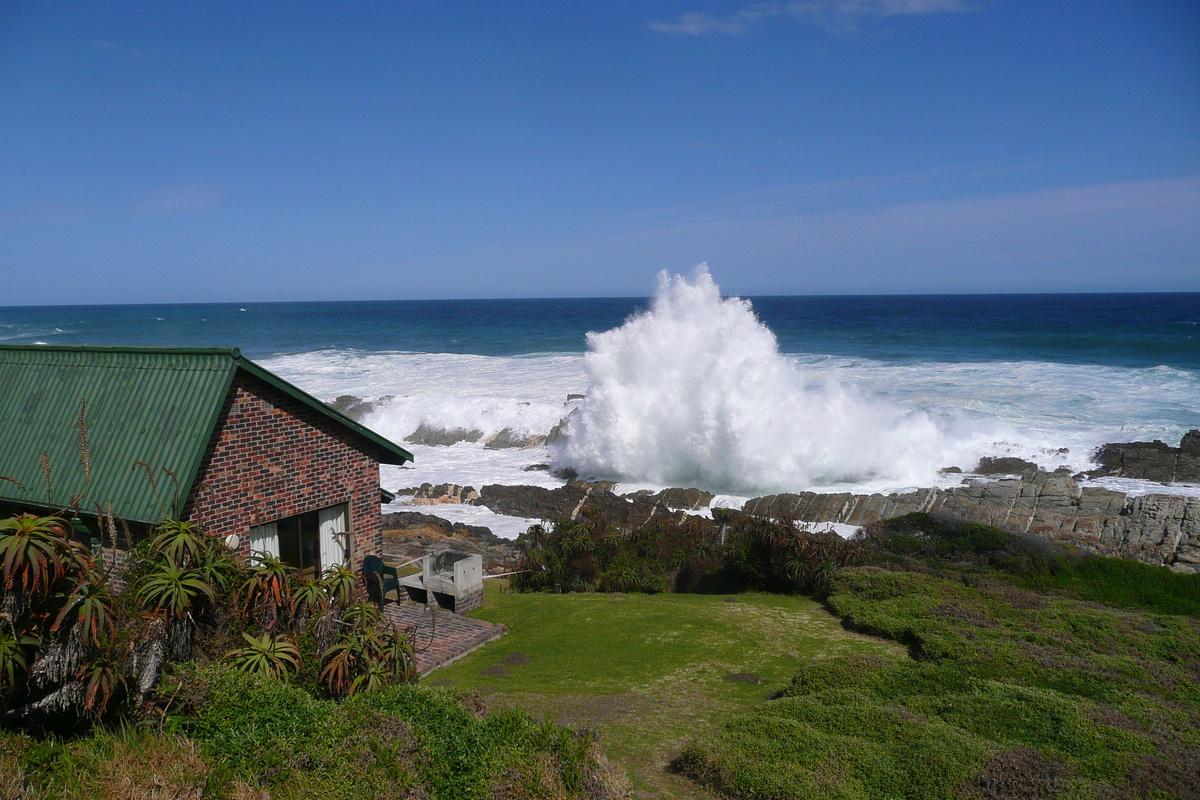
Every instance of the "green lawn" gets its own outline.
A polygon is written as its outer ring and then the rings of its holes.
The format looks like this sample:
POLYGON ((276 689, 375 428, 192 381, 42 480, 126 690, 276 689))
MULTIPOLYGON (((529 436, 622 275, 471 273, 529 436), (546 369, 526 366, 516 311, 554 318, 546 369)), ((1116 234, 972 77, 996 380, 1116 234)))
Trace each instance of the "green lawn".
POLYGON ((836 656, 858 654, 903 657, 905 652, 898 645, 845 631, 836 618, 808 598, 755 593, 740 594, 733 603, 723 596, 672 594, 640 595, 510 593, 503 582, 488 581, 484 607, 472 615, 509 626, 508 635, 422 679, 427 683, 450 682, 454 687, 481 691, 492 709, 520 705, 537 715, 597 730, 605 753, 628 771, 635 788, 649 797, 707 797, 696 785, 664 771, 667 763, 685 744, 717 732, 728 719, 762 704, 768 695, 785 687, 800 666, 836 656), (762 679, 758 684, 739 673, 752 673, 762 679))

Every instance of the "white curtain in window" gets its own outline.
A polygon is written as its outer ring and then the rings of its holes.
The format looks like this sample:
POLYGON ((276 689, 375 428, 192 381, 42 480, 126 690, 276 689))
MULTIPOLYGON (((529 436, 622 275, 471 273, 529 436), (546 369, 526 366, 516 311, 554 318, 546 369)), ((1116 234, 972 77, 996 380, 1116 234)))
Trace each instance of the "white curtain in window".
POLYGON ((280 548, 278 531, 276 522, 272 522, 250 527, 250 548, 252 553, 264 551, 277 559, 280 555, 280 548))
POLYGON ((340 535, 347 532, 346 507, 344 504, 319 510, 320 567, 322 572, 336 565, 344 564, 347 557, 347 537, 340 535))

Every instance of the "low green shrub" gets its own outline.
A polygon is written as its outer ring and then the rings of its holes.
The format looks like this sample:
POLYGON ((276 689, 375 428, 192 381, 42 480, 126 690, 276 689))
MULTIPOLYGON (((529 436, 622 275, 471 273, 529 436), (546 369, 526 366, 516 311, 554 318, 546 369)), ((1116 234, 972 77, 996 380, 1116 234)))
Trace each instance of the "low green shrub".
POLYGON ((1069 594, 1082 599, 1120 608, 1136 608, 1160 613, 1200 617, 1200 575, 1176 573, 1165 567, 1149 565, 1126 559, 1099 557, 1086 557, 1064 562, 1056 572, 1045 571, 1031 572, 1021 576, 1020 585, 1033 589, 1069 594))
POLYGON ((996 569, 1008 572, 1033 572, 1053 574, 1071 555, 1065 548, 1036 536, 1015 533, 984 524, 965 521, 946 514, 916 512, 874 523, 866 527, 863 543, 869 558, 879 563, 905 566, 917 563, 926 567, 952 566, 961 569, 996 569))

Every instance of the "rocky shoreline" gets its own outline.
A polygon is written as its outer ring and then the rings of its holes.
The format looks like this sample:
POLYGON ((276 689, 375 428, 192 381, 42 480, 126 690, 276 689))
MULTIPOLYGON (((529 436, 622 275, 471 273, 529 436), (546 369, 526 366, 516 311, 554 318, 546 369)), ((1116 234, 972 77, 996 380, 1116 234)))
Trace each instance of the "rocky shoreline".
MULTIPOLYGON (((1131 495, 1121 491, 1081 484, 1088 478, 1113 477, 1164 482, 1200 482, 1200 430, 1192 430, 1175 448, 1158 441, 1104 445, 1096 453, 1097 469, 1088 473, 1044 472, 1031 463, 1013 459, 986 459, 958 486, 889 494, 816 493, 810 492, 776 494, 750 499, 741 510, 712 508, 710 524, 718 525, 729 516, 742 513, 772 517, 788 516, 805 523, 835 523, 864 527, 874 522, 914 512, 935 512, 1039 536, 1087 553, 1123 557, 1188 573, 1200 572, 1200 497, 1172 494, 1131 495)), ((673 489, 617 495, 611 482, 573 480, 559 488, 490 484, 479 488, 427 484, 400 492, 411 496, 413 505, 466 504, 483 506, 501 515, 551 520, 577 518, 584 509, 595 509, 622 526, 634 528, 658 516, 680 516, 709 507, 714 495, 697 489, 673 489)), ((428 543, 488 549, 492 561, 499 566, 512 556, 511 543, 490 535, 473 544, 472 526, 454 525, 438 518, 417 514, 428 519, 402 523, 415 530, 431 526, 444 533, 427 537, 428 543)), ((391 514, 393 532, 399 529, 401 515, 391 514)))
POLYGON ((480 554, 484 559, 486 573, 493 574, 508 571, 515 563, 517 552, 513 541, 496 536, 486 527, 454 523, 434 515, 417 512, 393 512, 382 515, 383 553, 395 560, 405 561, 417 558, 427 553, 448 549, 480 554))

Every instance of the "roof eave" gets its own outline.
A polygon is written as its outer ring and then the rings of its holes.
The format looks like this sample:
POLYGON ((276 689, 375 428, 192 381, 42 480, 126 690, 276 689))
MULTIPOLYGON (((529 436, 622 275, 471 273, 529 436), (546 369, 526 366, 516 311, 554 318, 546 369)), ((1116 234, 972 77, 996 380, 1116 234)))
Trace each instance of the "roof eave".
POLYGON ((213 436, 223 416, 225 403, 234 381, 241 357, 239 349, 235 348, 230 353, 232 357, 224 387, 219 399, 214 405, 205 429, 206 431, 205 445, 196 452, 189 467, 184 473, 185 477, 180 487, 174 510, 175 518, 181 518, 189 500, 201 467, 211 445, 213 436))
POLYGON ((299 401, 319 413, 332 419, 370 442, 377 447, 382 457, 376 459, 381 463, 400 465, 413 461, 414 457, 410 452, 362 425, 331 406, 252 362, 238 356, 235 358, 237 367, 299 401))

